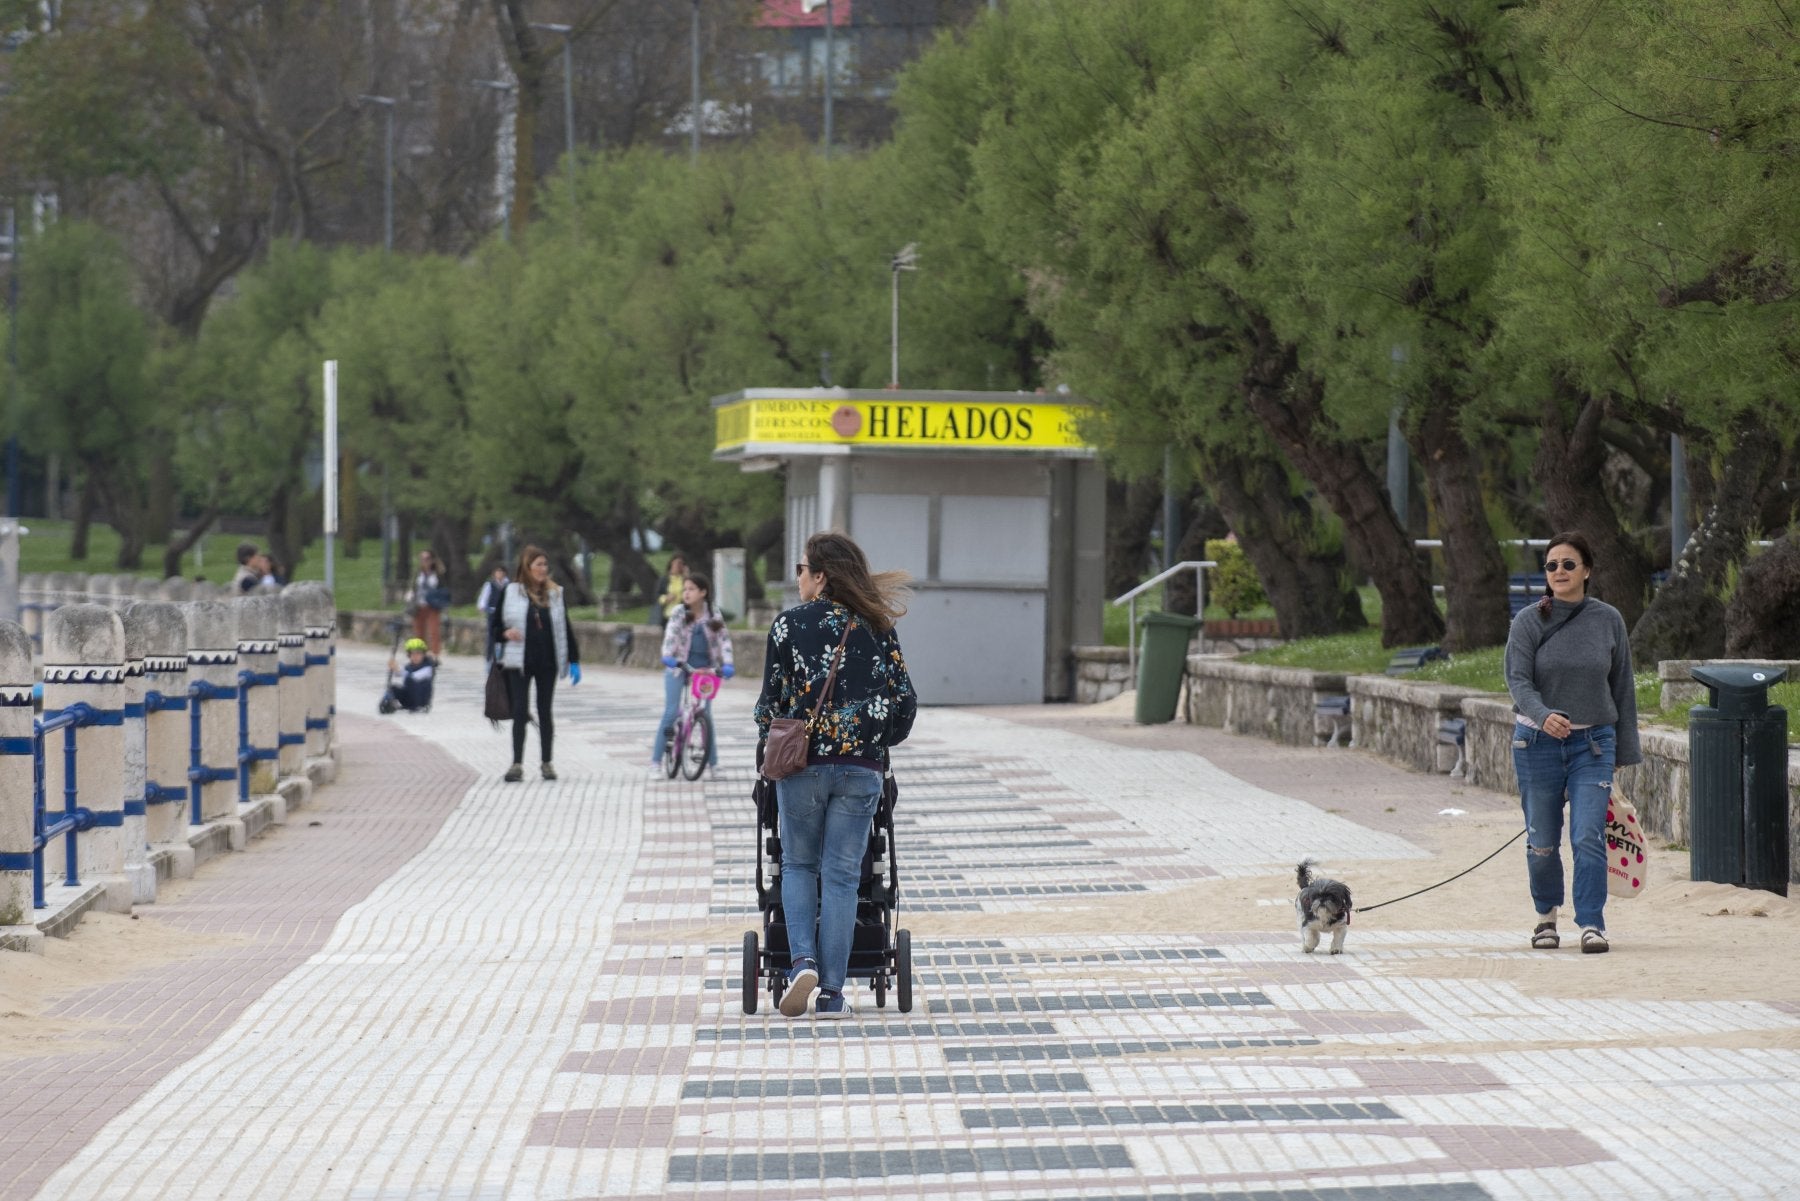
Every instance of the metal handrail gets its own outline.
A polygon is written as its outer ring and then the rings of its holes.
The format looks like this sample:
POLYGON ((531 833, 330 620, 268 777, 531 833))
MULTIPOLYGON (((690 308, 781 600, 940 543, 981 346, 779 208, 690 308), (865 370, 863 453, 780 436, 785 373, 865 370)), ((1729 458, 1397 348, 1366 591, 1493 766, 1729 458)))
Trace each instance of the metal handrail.
POLYGON ((1205 569, 1219 566, 1216 561, 1205 560, 1179 562, 1111 601, 1114 606, 1128 602, 1128 670, 1135 679, 1135 602, 1137 596, 1179 572, 1193 568, 1196 576, 1196 607, 1202 621, 1200 628, 1200 649, 1204 651, 1205 626, 1203 616, 1205 607, 1204 576, 1205 569))

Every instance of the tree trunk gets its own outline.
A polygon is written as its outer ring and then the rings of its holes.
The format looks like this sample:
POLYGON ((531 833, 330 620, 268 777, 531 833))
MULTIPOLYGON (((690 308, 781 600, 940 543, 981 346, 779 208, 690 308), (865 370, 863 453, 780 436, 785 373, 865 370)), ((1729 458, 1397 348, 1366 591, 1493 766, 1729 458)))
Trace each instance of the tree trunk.
POLYGON ((176 486, 173 477, 172 457, 166 436, 159 435, 155 437, 156 449, 149 457, 146 506, 143 527, 146 542, 152 545, 169 543, 172 537, 176 495, 176 486))
POLYGON ((1106 589, 1108 598, 1122 594, 1143 581, 1149 557, 1150 534, 1160 503, 1160 485, 1151 479, 1126 483, 1109 479, 1107 483, 1106 589))
MULTIPOLYGON (((1323 410, 1324 383, 1299 368, 1296 347, 1280 340, 1264 317, 1252 315, 1244 332, 1253 350, 1238 388, 1243 400, 1286 457, 1318 490, 1321 497, 1342 523, 1352 558, 1367 568, 1382 599, 1381 640, 1384 647, 1437 643, 1445 629, 1427 578, 1380 484, 1355 446, 1347 442, 1335 422, 1323 410)), ((1237 532, 1254 564, 1258 562, 1244 529, 1237 532)))
MULTIPOLYGON (((1179 503, 1179 513, 1183 517, 1182 530, 1174 555, 1174 562, 1206 560, 1205 545, 1208 540, 1222 538, 1230 531, 1229 524, 1203 488, 1193 487, 1179 503)), ((1195 614, 1197 601, 1195 576, 1189 572, 1181 572, 1167 580, 1164 587, 1164 609, 1169 612, 1195 614)))
POLYGON ((83 481, 78 497, 71 542, 70 557, 77 561, 86 561, 89 551, 89 534, 93 518, 97 489, 94 471, 84 468, 83 481))
POLYGON ((1286 465, 1270 448, 1259 452, 1235 446, 1203 448, 1200 453, 1209 494, 1243 547, 1269 599, 1284 638, 1306 638, 1363 629, 1367 623, 1342 550, 1318 550, 1333 543, 1318 527, 1318 516, 1307 501, 1291 492, 1286 465))
POLYGON ((1609 452, 1601 432, 1608 405, 1603 397, 1579 388, 1559 374, 1544 399, 1539 430, 1539 446, 1533 465, 1533 475, 1543 488, 1546 515, 1550 524, 1543 537, 1565 530, 1579 530, 1589 539, 1595 558, 1589 592, 1620 610, 1628 629, 1642 616, 1651 571, 1643 547, 1625 533, 1605 486, 1602 473, 1609 452))
POLYGON ((289 485, 284 484, 277 487, 270 497, 266 520, 268 551, 280 570, 287 573, 286 578, 292 579, 295 565, 295 552, 298 540, 293 536, 290 489, 289 485))
POLYGON ((1666 659, 1721 657, 1726 647, 1726 611, 1720 599, 1731 565, 1741 558, 1763 483, 1778 455, 1779 439, 1747 416, 1734 422, 1729 452, 1722 455, 1724 471, 1713 492, 1713 503, 1688 540, 1670 576, 1630 632, 1634 661, 1647 665, 1666 659))
POLYGON ((1414 454, 1423 466, 1442 534, 1447 616, 1443 646, 1452 653, 1506 643, 1510 622, 1507 569, 1485 510, 1479 466, 1457 423, 1466 398, 1438 384, 1410 433, 1414 454))
POLYGON ((218 514, 218 505, 211 505, 193 521, 179 539, 171 537, 165 549, 163 560, 163 574, 165 579, 182 576, 182 558, 203 538, 218 514))
POLYGON ((1792 531, 1746 562, 1740 573, 1738 586, 1725 612, 1725 654, 1735 658, 1792 658, 1800 646, 1800 531, 1792 531))
POLYGON ((356 459, 349 449, 341 449, 338 476, 339 500, 339 526, 343 555, 352 559, 360 557, 362 536, 359 514, 359 484, 356 459))
POLYGON ((467 522, 452 515, 438 513, 432 518, 430 546, 443 564, 447 578, 442 582, 451 589, 453 601, 460 602, 465 598, 472 601, 478 590, 478 585, 471 574, 468 562, 469 539, 467 522))

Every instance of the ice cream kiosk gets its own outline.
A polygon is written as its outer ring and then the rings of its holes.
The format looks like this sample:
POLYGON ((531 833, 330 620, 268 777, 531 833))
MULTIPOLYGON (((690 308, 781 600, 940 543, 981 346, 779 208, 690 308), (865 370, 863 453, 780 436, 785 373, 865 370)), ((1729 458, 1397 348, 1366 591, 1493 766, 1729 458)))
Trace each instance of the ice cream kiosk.
POLYGON ((876 571, 901 569, 913 576, 913 599, 899 629, 910 672, 925 704, 1008 704, 1072 699, 1074 689, 1073 647, 1102 641, 1106 481, 1096 452, 1080 433, 1091 407, 1072 396, 1003 392, 832 389, 748 389, 714 398, 717 460, 736 462, 745 470, 785 470, 786 562, 799 561, 807 536, 823 528, 846 531, 863 547, 876 571))

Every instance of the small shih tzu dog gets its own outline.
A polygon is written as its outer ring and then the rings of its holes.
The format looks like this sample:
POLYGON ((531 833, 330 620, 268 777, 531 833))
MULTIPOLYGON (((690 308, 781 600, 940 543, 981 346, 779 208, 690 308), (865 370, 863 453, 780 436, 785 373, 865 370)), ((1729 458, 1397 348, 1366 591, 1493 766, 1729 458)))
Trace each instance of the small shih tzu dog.
POLYGON ((1302 952, 1311 953, 1318 947, 1322 934, 1331 933, 1330 954, 1341 953, 1352 915, 1352 901, 1350 891, 1342 882, 1313 875, 1311 869, 1315 861, 1309 857, 1298 864, 1296 874, 1299 891, 1295 903, 1302 939, 1302 952))

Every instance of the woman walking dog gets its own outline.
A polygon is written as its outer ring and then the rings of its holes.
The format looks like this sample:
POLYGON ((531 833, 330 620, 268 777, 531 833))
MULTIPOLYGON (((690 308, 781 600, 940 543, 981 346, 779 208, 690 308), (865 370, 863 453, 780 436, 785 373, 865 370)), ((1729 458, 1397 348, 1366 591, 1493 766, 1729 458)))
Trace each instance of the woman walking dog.
POLYGON ((852 1007, 842 991, 852 949, 861 865, 882 788, 885 753, 909 736, 917 705, 894 624, 905 613, 903 573, 872 575, 862 550, 844 534, 818 533, 809 538, 795 572, 802 603, 778 615, 768 637, 764 683, 753 714, 764 744, 775 718, 810 719, 830 676, 830 690, 808 732, 806 766, 776 782, 782 851, 781 898, 792 964, 778 1008, 786 1016, 848 1017, 852 1007))
POLYGON ((1566 810, 1572 855, 1574 919, 1584 954, 1609 951, 1603 914, 1608 890, 1604 835, 1615 768, 1641 762, 1630 647, 1623 617, 1614 607, 1585 594, 1593 563, 1591 548, 1581 532, 1556 534, 1545 557, 1546 594, 1513 619, 1505 655, 1505 672, 1516 718, 1512 752, 1527 829, 1528 882, 1536 917, 1530 945, 1548 950, 1558 947, 1557 917, 1566 893, 1560 845, 1566 810))

